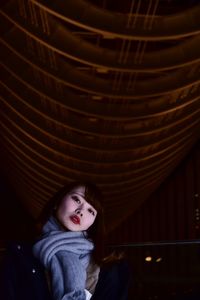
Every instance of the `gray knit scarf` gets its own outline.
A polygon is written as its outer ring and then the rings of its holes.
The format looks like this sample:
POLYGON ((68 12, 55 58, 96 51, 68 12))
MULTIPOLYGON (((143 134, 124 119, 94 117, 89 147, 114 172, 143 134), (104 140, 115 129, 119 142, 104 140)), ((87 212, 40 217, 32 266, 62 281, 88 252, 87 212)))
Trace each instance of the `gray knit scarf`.
POLYGON ((54 300, 85 300, 86 298, 85 294, 86 270, 90 260, 91 252, 94 248, 93 243, 85 238, 85 233, 81 232, 63 231, 56 221, 54 217, 50 217, 47 223, 44 225, 42 238, 33 246, 33 253, 51 274, 52 282, 52 289, 54 300))

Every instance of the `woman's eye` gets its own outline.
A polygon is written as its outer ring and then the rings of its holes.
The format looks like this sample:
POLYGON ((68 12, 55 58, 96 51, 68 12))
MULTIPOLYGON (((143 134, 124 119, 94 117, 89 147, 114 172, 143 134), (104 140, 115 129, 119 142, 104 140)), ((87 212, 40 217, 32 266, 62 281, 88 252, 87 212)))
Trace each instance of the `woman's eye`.
POLYGON ((94 216, 95 216, 95 212, 91 209, 87 210, 94 216))
POLYGON ((81 202, 79 198, 76 196, 72 196, 72 199, 75 201, 79 204, 81 202))

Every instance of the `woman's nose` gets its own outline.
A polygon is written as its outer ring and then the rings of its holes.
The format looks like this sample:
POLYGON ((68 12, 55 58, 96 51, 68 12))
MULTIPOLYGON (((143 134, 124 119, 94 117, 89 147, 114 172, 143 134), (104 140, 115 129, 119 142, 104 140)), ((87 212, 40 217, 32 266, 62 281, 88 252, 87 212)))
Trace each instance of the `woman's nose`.
POLYGON ((83 215, 81 208, 79 208, 75 210, 76 213, 82 217, 83 215))

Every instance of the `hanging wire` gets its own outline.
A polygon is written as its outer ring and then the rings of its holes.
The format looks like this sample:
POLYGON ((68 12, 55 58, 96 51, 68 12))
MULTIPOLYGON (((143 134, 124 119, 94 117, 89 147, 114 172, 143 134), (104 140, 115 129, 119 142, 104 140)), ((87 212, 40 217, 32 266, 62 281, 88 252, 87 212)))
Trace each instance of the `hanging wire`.
POLYGON ((136 12, 134 15, 133 20, 131 26, 131 28, 135 28, 136 23, 138 18, 138 14, 141 6, 141 2, 143 1, 139 0, 137 5, 136 12))
POLYGON ((155 16, 156 12, 157 8, 158 8, 159 0, 156 0, 156 1, 152 15, 149 21, 149 29, 148 27, 149 30, 152 29, 153 23, 154 20, 156 15, 155 16))
POLYGON ((135 0, 132 0, 129 15, 128 13, 128 17, 126 27, 129 28, 130 27, 130 23, 132 18, 133 9, 134 9, 135 0))
POLYGON ((18 4, 20 16, 25 17, 23 18, 27 19, 27 13, 24 0, 18 0, 18 4))
POLYGON ((143 25, 143 28, 146 29, 148 24, 148 22, 150 15, 151 7, 153 3, 152 4, 152 0, 150 0, 147 10, 147 13, 146 13, 143 25))
POLYGON ((124 59, 123 59, 122 63, 126 63, 127 62, 127 58, 128 58, 130 52, 131 40, 128 40, 127 43, 127 47, 125 48, 127 48, 124 55, 124 59))

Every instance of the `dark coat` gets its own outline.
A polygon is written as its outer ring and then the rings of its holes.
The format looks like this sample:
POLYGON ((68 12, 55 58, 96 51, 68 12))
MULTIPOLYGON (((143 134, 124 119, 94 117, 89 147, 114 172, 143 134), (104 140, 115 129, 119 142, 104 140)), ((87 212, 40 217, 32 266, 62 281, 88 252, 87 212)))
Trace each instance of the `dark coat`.
POLYGON ((5 257, 1 265, 0 288, 0 299, 5 300, 52 300, 50 295, 44 270, 43 266, 40 263, 32 254, 32 245, 24 244, 13 243, 8 245, 5 257))

